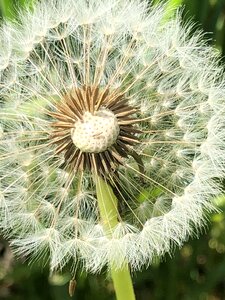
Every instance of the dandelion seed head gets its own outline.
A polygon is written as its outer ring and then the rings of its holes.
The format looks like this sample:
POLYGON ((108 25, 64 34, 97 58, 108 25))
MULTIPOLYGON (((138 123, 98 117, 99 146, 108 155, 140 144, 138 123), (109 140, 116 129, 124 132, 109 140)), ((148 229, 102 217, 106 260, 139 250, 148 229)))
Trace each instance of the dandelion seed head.
POLYGON ((5 22, 0 31, 0 40, 4 46, 0 50, 0 222, 1 229, 11 241, 16 253, 37 259, 44 256, 49 261, 51 270, 60 269, 72 262, 72 271, 80 263, 87 271, 98 272, 106 265, 113 265, 119 269, 126 262, 130 264, 131 270, 136 270, 152 263, 156 257, 172 252, 174 246, 181 247, 190 235, 197 235, 206 224, 207 214, 215 209, 212 199, 220 193, 220 182, 225 172, 224 73, 218 62, 218 55, 203 39, 201 31, 191 35, 192 24, 182 25, 179 11, 169 20, 165 20, 165 6, 149 6, 148 1, 106 0, 97 1, 45 0, 36 3, 32 11, 28 9, 21 15, 18 26, 5 22), (115 218, 117 223, 106 231, 101 217, 96 191, 95 175, 106 181, 118 200, 117 217, 109 211, 109 218, 115 218))

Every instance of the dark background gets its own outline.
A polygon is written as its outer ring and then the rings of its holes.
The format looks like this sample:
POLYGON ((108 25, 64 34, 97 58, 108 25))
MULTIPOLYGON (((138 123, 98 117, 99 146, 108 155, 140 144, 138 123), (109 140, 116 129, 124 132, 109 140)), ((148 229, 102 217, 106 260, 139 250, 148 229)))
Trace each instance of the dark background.
MULTIPOLYGON (((221 212, 212 216, 207 231, 203 232, 199 239, 192 240, 185 244, 181 250, 177 249, 172 257, 166 256, 163 261, 159 261, 145 271, 133 274, 133 279, 137 300, 221 300, 225 298, 225 198, 220 198, 219 203, 221 208, 221 212)), ((0 299, 11 300, 62 300, 71 299, 68 294, 68 283, 70 279, 70 274, 65 271, 63 274, 48 275, 48 270, 37 265, 32 265, 28 266, 24 261, 14 259, 5 241, 0 239, 0 299)), ((222 60, 225 61, 225 0, 184 0, 183 16, 184 20, 193 20, 196 24, 195 29, 203 29, 209 42, 218 48, 221 53, 222 60)), ((97 276, 93 276, 82 273, 78 274, 77 281, 78 281, 74 299, 78 300, 114 300, 112 283, 107 279, 107 274, 103 272, 104 273, 97 276)), ((0 0, 0 13, 1 19, 4 18, 12 19, 17 18, 17 9, 23 6, 27 2, 31 3, 31 1, 21 0, 0 0)), ((172 1, 176 4, 176 0, 172 1)))

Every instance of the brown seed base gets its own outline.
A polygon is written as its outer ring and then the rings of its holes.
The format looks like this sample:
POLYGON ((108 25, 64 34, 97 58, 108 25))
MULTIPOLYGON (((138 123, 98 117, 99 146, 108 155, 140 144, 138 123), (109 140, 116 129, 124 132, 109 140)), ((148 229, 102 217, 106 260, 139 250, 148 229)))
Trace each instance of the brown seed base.
POLYGON ((64 153, 64 168, 72 173, 88 170, 97 174, 107 177, 107 174, 113 173, 115 174, 118 165, 123 165, 124 159, 128 157, 129 155, 134 157, 133 152, 134 154, 133 146, 139 142, 137 135, 142 132, 135 128, 134 124, 139 122, 135 115, 139 110, 130 106, 129 106, 124 94, 122 94, 115 90, 111 91, 108 89, 101 89, 96 86, 84 86, 79 88, 75 88, 69 93, 64 96, 58 104, 57 102, 55 111, 48 111, 47 114, 53 118, 52 126, 53 130, 49 138, 51 139, 51 143, 56 145, 55 154, 64 153), (71 132, 77 120, 82 120, 83 113, 87 111, 93 114, 101 107, 103 107, 112 111, 117 118, 120 131, 116 142, 105 151, 98 153, 87 153, 83 152, 74 145, 71 136, 71 132))

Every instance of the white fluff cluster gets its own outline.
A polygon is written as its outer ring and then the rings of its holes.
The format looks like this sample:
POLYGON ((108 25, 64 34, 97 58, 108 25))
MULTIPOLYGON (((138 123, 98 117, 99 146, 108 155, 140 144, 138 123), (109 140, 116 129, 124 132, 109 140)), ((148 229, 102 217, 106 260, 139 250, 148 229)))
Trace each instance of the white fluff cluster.
POLYGON ((140 269, 143 265, 150 264, 153 259, 173 250, 174 245, 180 246, 190 235, 195 234, 204 226, 207 213, 213 209, 212 200, 220 191, 219 184, 225 173, 225 83, 222 69, 217 62, 217 54, 202 41, 201 32, 190 37, 189 25, 183 26, 178 12, 172 20, 165 20, 163 7, 149 7, 148 0, 92 0, 53 0, 38 2, 34 10, 21 13, 19 24, 6 23, 0 31, 0 228, 11 240, 16 252, 37 258, 44 256, 48 258, 52 270, 62 268, 72 260, 74 268, 78 262, 88 271, 99 272, 104 265, 113 264, 119 268, 127 261, 133 270, 140 269), (118 224, 114 229, 111 237, 105 234, 99 213, 95 189, 90 172, 86 172, 83 177, 68 174, 62 167, 63 154, 55 155, 55 145, 49 142, 52 120, 46 113, 46 109, 54 111, 55 106, 65 93, 74 87, 90 85, 94 82, 101 87, 109 86, 111 90, 117 89, 125 93, 131 106, 139 109, 135 117, 142 119, 136 126, 142 133, 134 150, 143 162, 143 168, 138 168, 138 161, 129 156, 118 169, 119 181, 112 187, 118 198, 118 224))

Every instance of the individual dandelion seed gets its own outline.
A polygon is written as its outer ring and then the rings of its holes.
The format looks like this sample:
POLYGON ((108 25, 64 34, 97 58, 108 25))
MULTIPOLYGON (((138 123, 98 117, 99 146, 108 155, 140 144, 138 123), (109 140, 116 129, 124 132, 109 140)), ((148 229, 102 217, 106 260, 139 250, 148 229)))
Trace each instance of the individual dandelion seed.
POLYGON ((198 32, 190 37, 190 25, 183 26, 178 12, 171 20, 165 20, 164 7, 149 7, 147 1, 116 1, 52 0, 38 2, 33 10, 22 14, 19 29, 10 24, 5 24, 1 39, 10 45, 0 57, 1 94, 0 129, 1 140, 0 145, 0 209, 1 229, 11 239, 15 252, 38 259, 42 256, 47 256, 52 271, 59 269, 72 262, 72 272, 80 264, 85 270, 96 273, 106 266, 119 270, 128 265, 132 271, 140 269, 167 252, 172 253, 175 244, 179 246, 191 235, 198 233, 205 224, 207 213, 214 209, 212 198, 220 193, 220 179, 224 177, 225 149, 225 92, 223 69, 217 62, 217 53, 202 41, 202 34, 198 32))

